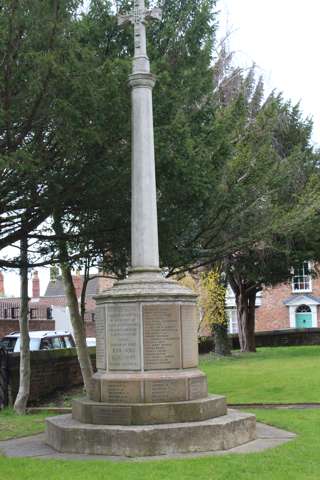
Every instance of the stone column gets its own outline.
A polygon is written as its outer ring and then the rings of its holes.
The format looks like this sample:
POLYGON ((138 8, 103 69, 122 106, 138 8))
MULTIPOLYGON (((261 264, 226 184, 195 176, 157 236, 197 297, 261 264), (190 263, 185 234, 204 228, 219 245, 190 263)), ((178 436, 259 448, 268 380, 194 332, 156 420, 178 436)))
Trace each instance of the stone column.
POLYGON ((132 90, 132 162, 132 224, 131 228, 132 236, 132 270, 157 270, 159 266, 157 211, 155 165, 154 146, 153 122, 152 90, 155 83, 155 78, 152 74, 143 72, 131 74, 129 81, 132 90))

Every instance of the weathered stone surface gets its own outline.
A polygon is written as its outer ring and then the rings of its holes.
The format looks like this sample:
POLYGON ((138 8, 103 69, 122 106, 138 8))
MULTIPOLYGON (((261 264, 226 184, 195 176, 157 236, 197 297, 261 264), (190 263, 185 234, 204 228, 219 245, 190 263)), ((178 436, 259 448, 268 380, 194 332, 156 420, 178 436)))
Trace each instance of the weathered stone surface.
MULTIPOLYGON (((94 379, 101 384, 101 401, 108 403, 119 403, 123 404, 173 402, 192 400, 207 397, 207 382, 205 374, 197 369, 190 369, 184 370, 164 370, 145 372, 128 373, 112 372, 103 374, 100 372, 94 375, 94 379)), ((96 400, 92 397, 91 400, 96 400)))
POLYGON ((197 367, 198 363, 198 337, 197 333, 199 321, 199 319, 197 316, 197 309, 195 305, 181 305, 181 319, 182 341, 182 368, 192 368, 197 367))
POLYGON ((98 370, 106 370, 106 324, 105 305, 97 305, 95 312, 96 336, 96 366, 98 370))
POLYGON ((174 369, 181 368, 181 332, 179 304, 147 304, 143 305, 143 320, 144 342, 144 370, 174 369))
POLYGON ((140 334, 140 317, 138 304, 125 304, 119 303, 117 304, 109 304, 107 307, 107 338, 108 370, 113 371, 135 371, 141 369, 141 357, 140 334))
POLYGON ((237 412, 232 412, 225 416, 199 422, 167 424, 148 426, 106 426, 82 424, 75 420, 70 415, 55 417, 47 419, 46 443, 61 452, 136 457, 194 452, 206 452, 220 450, 226 450, 251 441, 256 438, 256 421, 254 415, 237 412))
POLYGON ((126 279, 116 282, 112 288, 102 293, 96 297, 98 304, 113 303, 116 298, 124 302, 128 301, 137 302, 141 301, 156 302, 162 301, 165 302, 187 302, 195 306, 197 296, 194 292, 175 281, 166 279, 159 273, 142 271, 141 273, 133 272, 126 279))
POLYGON ((140 403, 143 401, 142 398, 143 393, 142 388, 142 384, 140 380, 135 381, 115 380, 107 381, 103 379, 101 385, 101 400, 102 402, 122 404, 135 403, 140 403))
POLYGON ((207 378, 204 374, 203 376, 194 377, 188 379, 189 399, 190 400, 200 399, 206 397, 208 389, 207 384, 207 378))
POLYGON ((150 425, 166 423, 180 423, 197 421, 201 421, 220 416, 225 415, 227 411, 225 397, 212 395, 204 399, 192 401, 149 404, 121 405, 93 402, 87 399, 78 399, 73 401, 72 417, 82 423, 108 425, 150 425))
POLYGON ((145 380, 144 384, 145 386, 144 390, 145 394, 144 401, 147 403, 170 402, 177 401, 183 401, 187 399, 187 390, 186 388, 187 384, 185 379, 168 379, 158 378, 160 379, 149 380, 145 380))

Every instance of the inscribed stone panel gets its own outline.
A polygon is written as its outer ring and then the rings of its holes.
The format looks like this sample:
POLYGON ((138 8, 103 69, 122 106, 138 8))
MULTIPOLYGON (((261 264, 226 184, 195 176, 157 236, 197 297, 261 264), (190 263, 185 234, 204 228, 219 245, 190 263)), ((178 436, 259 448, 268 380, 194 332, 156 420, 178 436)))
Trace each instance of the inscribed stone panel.
POLYGON ((132 403, 140 403, 142 400, 141 385, 141 381, 102 381, 101 396, 102 402, 111 403, 125 404, 132 403))
POLYGON ((95 316, 96 338, 96 366, 98 370, 106 370, 106 326, 105 307, 102 305, 97 305, 95 311, 95 316))
POLYGON ((180 324, 179 305, 171 304, 151 304, 143 306, 144 349, 144 366, 145 370, 171 369, 176 369, 181 368, 181 333, 180 324))
POLYGON ((94 424, 103 425, 131 425, 131 408, 123 406, 124 407, 113 406, 107 405, 109 406, 96 406, 92 408, 92 418, 94 424))
POLYGON ((150 403, 172 402, 176 402, 183 401, 187 400, 187 394, 186 383, 185 379, 164 380, 160 380, 145 381, 145 402, 150 403))
POLYGON ((182 305, 181 308, 182 339, 182 354, 183 368, 192 368, 198 366, 198 339, 197 332, 198 326, 197 309, 195 305, 182 305))
POLYGON ((202 377, 193 378, 189 379, 189 398, 190 400, 194 400, 202 398, 206 398, 208 394, 207 384, 207 380, 205 376, 200 376, 202 377))
POLYGON ((139 309, 139 304, 112 304, 107 306, 107 332, 108 370, 112 370, 119 371, 124 370, 135 371, 141 369, 140 326, 139 309))

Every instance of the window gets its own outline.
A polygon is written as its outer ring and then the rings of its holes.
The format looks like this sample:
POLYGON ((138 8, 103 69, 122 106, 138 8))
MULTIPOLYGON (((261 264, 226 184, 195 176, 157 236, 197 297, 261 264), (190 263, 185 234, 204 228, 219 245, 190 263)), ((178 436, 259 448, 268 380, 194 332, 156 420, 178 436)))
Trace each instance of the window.
POLYGON ((12 307, 11 310, 11 318, 13 319, 17 319, 19 316, 19 307, 12 307))
POLYGON ((309 262, 304 262, 301 268, 297 269, 294 270, 294 273, 292 281, 292 291, 295 292, 311 292, 312 290, 312 285, 311 276, 309 273, 310 269, 309 262))
POLYGON ((41 350, 49 350, 53 348, 52 346, 51 339, 47 338, 45 338, 41 340, 40 349, 41 350))
POLYGON ((31 308, 30 311, 30 319, 36 319, 37 317, 37 309, 35 308, 31 308))
POLYGON ((52 337, 51 340, 53 348, 54 349, 59 349, 64 348, 64 343, 62 344, 60 337, 52 337))
POLYGON ((229 333, 233 334, 234 333, 238 333, 238 327, 237 314, 237 310, 233 308, 227 310, 229 317, 229 323, 228 327, 229 333))
POLYGON ((15 345, 17 341, 17 338, 15 337, 4 337, 1 341, 1 342, 0 346, 6 349, 7 351, 12 352, 14 351, 15 345))
POLYGON ((67 336, 64 337, 64 343, 65 341, 66 348, 73 348, 75 345, 72 338, 73 337, 67 336))
POLYGON ((305 305, 301 305, 296 309, 296 313, 311 313, 311 308, 309 306, 305 305))

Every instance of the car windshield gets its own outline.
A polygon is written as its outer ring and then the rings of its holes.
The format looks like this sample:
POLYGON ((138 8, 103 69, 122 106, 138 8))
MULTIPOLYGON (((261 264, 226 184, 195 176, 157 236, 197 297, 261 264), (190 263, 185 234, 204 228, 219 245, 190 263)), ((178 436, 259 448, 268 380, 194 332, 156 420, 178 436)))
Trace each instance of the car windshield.
MULTIPOLYGON (((30 351, 34 351, 39 350, 39 345, 40 339, 38 338, 30 338, 30 343, 29 347, 30 351)), ((16 352, 20 352, 20 337, 18 337, 13 350, 12 351, 16 352)))

